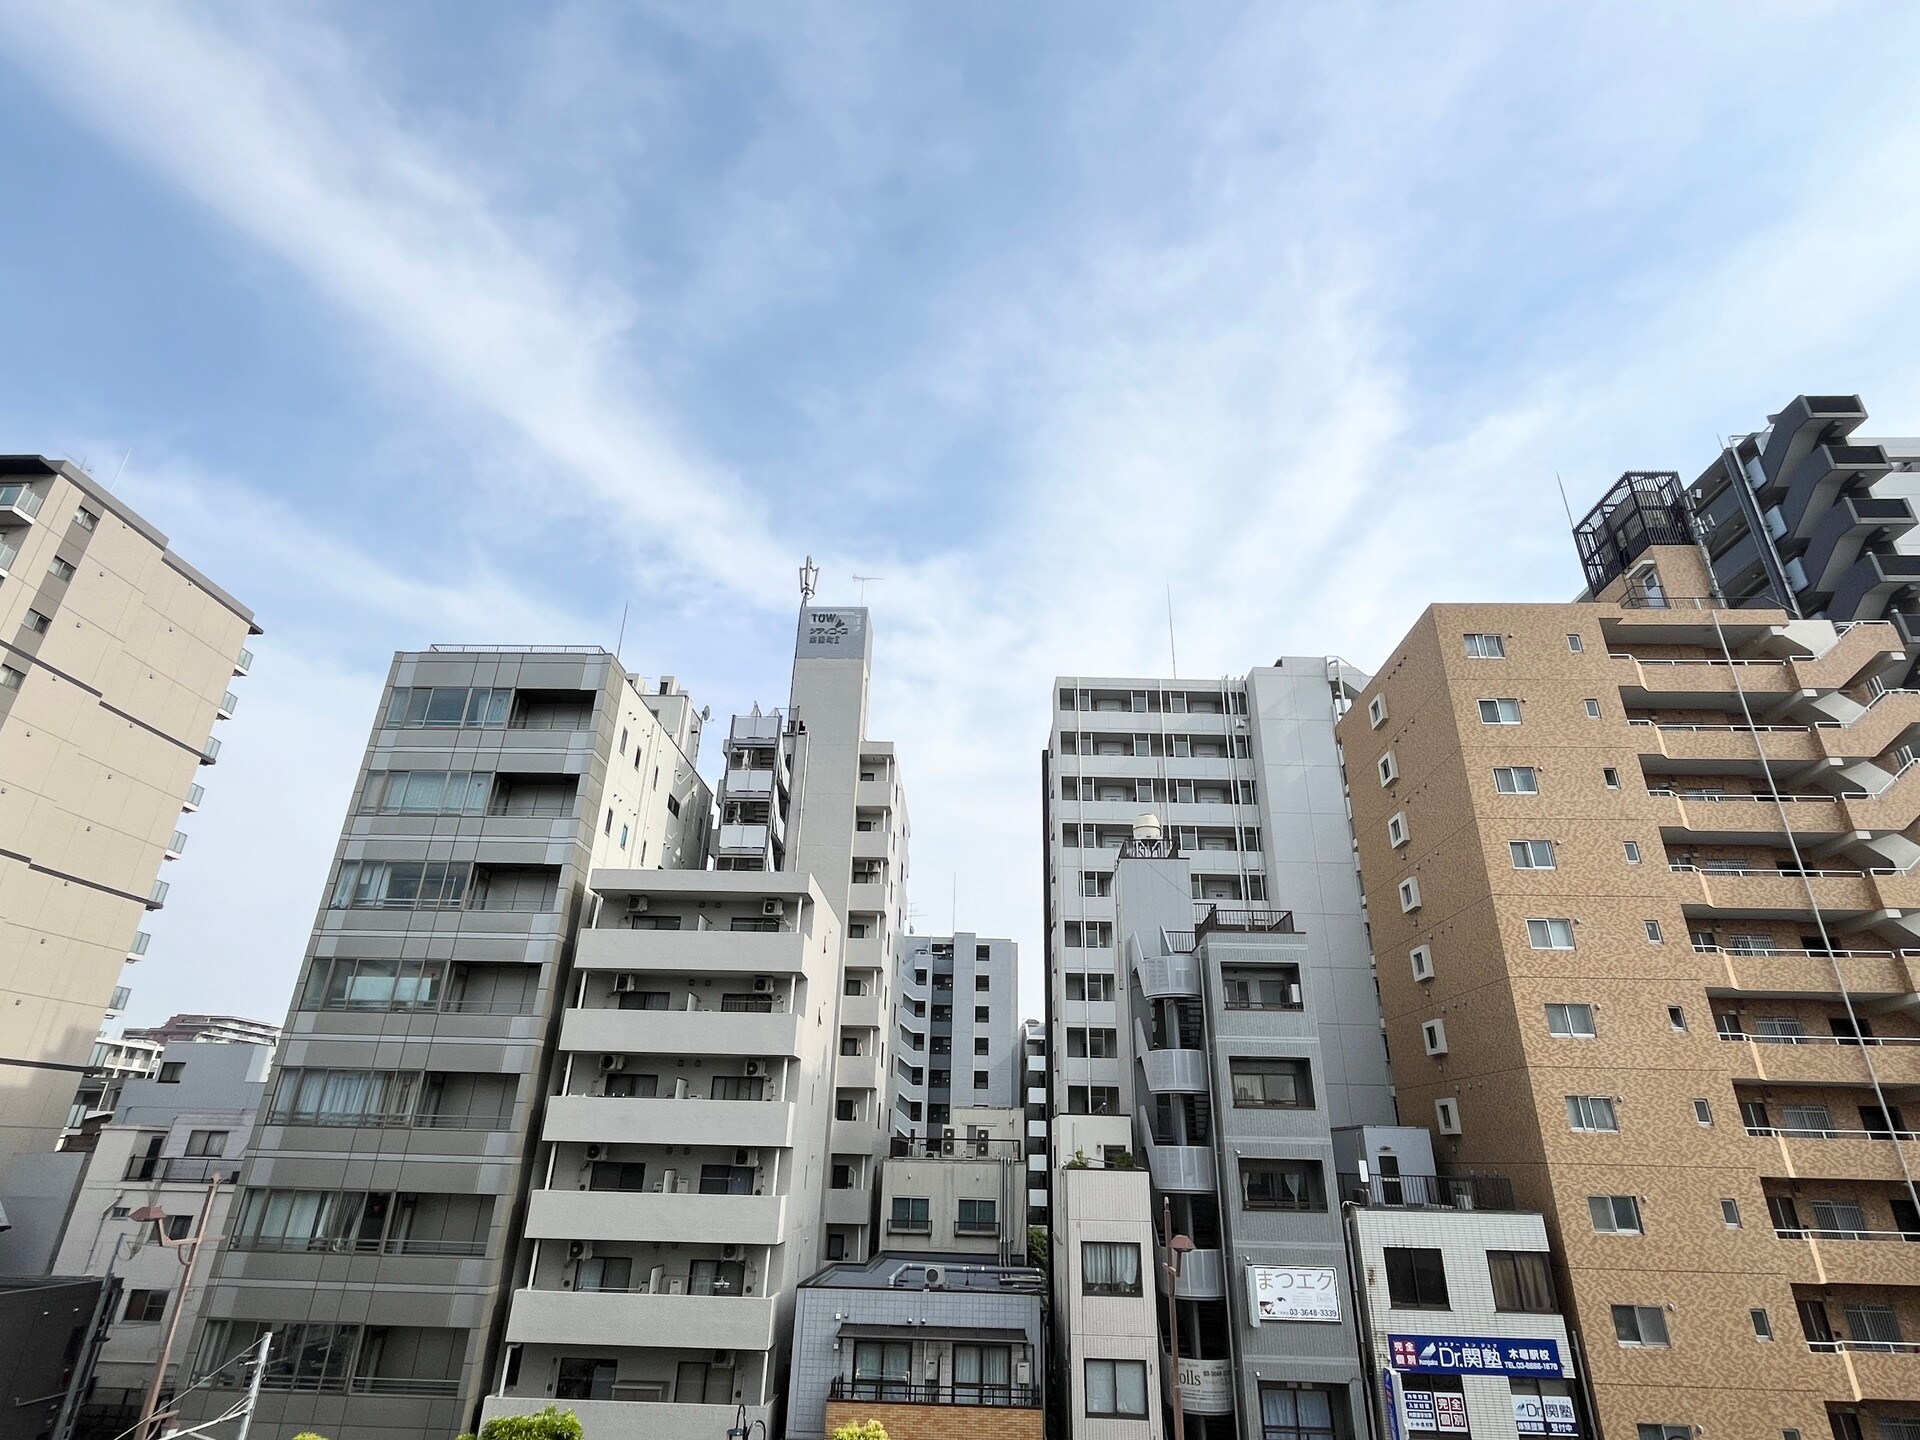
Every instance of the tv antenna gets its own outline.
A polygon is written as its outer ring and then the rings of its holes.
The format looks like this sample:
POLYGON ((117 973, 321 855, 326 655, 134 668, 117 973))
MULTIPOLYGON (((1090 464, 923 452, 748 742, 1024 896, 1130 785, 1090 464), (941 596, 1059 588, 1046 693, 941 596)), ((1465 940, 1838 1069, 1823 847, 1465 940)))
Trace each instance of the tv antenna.
POLYGON ((819 568, 814 562, 811 555, 807 555, 799 571, 800 587, 803 603, 810 601, 816 590, 819 576, 819 568))
POLYGON ((860 598, 859 603, 864 606, 864 591, 866 583, 873 581, 882 581, 885 577, 854 574, 850 577, 860 584, 860 598))

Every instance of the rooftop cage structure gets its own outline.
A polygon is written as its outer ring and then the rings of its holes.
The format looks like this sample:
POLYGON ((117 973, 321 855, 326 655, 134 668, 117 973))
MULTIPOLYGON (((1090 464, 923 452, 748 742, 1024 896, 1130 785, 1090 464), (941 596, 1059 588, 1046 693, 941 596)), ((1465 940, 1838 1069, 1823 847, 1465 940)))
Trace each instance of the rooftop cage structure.
POLYGON ((1643 472, 1627 471, 1573 529, 1590 592, 1596 594, 1621 575, 1650 547, 1693 544, 1680 478, 1674 471, 1643 472))

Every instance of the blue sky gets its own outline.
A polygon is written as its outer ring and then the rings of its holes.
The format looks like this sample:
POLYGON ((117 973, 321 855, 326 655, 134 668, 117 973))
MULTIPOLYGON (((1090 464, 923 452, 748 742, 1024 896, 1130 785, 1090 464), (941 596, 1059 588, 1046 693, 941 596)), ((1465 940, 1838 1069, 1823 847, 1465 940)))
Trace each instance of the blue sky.
POLYGON ((1173 586, 1182 674, 1214 677, 1289 653, 1337 653, 1370 667, 1433 600, 1567 598, 1579 585, 1554 474, 1581 507, 1623 468, 1694 469, 1797 392, 1862 392, 1879 434, 1920 431, 1915 321, 1920 302, 1920 114, 1882 59, 1920 50, 1920 10, 1897 5, 611 5, 294 3, 119 6, 26 0, 0 8, 0 311, 11 321, 0 381, 5 448, 83 459, 260 614, 267 633, 136 985, 136 1020, 194 1008, 281 1017, 389 653, 435 641, 611 642, 628 604, 627 660, 645 674, 674 673, 717 712, 783 700, 798 560, 818 557, 826 600, 850 600, 863 573, 880 643, 873 728, 901 746, 914 828, 912 889, 921 930, 945 929, 956 878, 960 925, 1021 940, 1036 1008, 1040 867, 1037 769, 1052 674, 1163 671, 1165 586, 1173 586))

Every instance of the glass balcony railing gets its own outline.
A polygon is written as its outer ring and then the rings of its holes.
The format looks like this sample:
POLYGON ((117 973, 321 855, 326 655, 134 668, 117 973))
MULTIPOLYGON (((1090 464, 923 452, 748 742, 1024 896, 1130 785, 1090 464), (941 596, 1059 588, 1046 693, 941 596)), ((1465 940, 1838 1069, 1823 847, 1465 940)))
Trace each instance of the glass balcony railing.
POLYGON ((197 811, 204 799, 204 787, 196 783, 190 786, 184 801, 182 808, 188 812, 197 811))
POLYGON ((163 880, 155 880, 147 905, 148 910, 157 910, 163 907, 170 887, 169 883, 163 880))
POLYGON ((188 841, 188 837, 184 832, 176 830, 170 837, 165 851, 167 858, 176 858, 183 853, 188 841))
POLYGON ((202 758, 204 764, 216 764, 222 743, 217 738, 209 737, 203 748, 202 758))
POLYGON ((130 987, 124 986, 116 986, 109 1001, 108 1010, 114 1012, 121 1012, 125 1010, 130 1001, 131 995, 130 987))
POLYGON ((0 486, 0 524, 10 519, 18 521, 30 519, 39 512, 44 498, 25 484, 14 483, 0 486))
POLYGON ((151 938, 150 933, 143 931, 137 932, 128 948, 127 957, 130 961, 142 958, 147 952, 151 938))
POLYGON ((244 676, 249 673, 254 659, 252 652, 248 649, 242 647, 234 663, 234 675, 244 676))
POLYGON ((229 691, 223 695, 218 707, 218 714, 220 718, 231 718, 237 707, 237 697, 233 692, 229 691))

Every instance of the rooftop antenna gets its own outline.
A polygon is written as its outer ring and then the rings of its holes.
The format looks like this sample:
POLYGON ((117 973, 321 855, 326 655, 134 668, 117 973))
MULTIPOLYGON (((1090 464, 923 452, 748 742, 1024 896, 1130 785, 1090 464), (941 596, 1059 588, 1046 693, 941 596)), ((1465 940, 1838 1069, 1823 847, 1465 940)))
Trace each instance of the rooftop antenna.
POLYGON ((624 631, 626 627, 630 602, 623 602, 623 607, 616 645, 616 663, 620 665, 624 639, 624 631))
POLYGON ((1170 660, 1172 671, 1172 678, 1177 679, 1177 651, 1175 639, 1174 617, 1170 581, 1166 586, 1166 590, 1169 636, 1170 660))
POLYGON ((819 567, 815 564, 811 555, 807 555, 799 571, 800 587, 803 604, 808 603, 816 592, 819 575, 819 567))
POLYGON ((130 458, 132 446, 128 445, 122 460, 116 470, 113 479, 109 483, 108 488, 113 489, 118 483, 130 458))
POLYGON ((949 935, 957 934, 957 869, 952 876, 952 884, 950 904, 950 922, 949 935))
POLYGON ((864 585, 870 581, 880 581, 886 577, 870 576, 855 574, 850 577, 860 584, 860 604, 864 607, 864 585))

